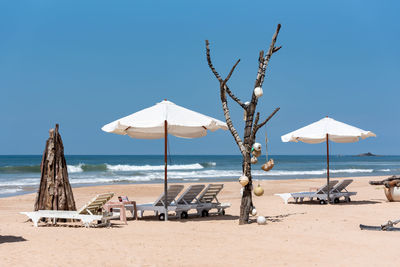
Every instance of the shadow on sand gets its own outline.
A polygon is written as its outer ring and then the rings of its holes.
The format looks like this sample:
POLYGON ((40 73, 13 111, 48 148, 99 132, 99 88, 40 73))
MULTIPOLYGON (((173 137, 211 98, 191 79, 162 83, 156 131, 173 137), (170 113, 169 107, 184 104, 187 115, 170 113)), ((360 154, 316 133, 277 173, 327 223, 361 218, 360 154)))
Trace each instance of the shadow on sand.
MULTIPOLYGON (((363 205, 378 204, 386 202, 386 201, 376 199, 378 200, 364 200, 356 201, 352 200, 351 202, 347 202, 331 203, 329 205, 341 206, 352 205, 363 205)), ((301 202, 290 202, 287 204, 300 205, 311 205, 324 206, 327 204, 320 204, 319 202, 315 201, 305 201, 301 202)))
MULTIPOLYGON (((280 222, 285 218, 290 217, 288 216, 299 215, 306 214, 306 212, 301 212, 303 213, 292 213, 284 214, 273 216, 265 216, 267 222, 280 222)), ((250 223, 257 223, 257 219, 250 219, 250 223)))
MULTIPOLYGON (((210 214, 209 216, 205 217, 198 216, 197 214, 189 214, 189 217, 186 219, 181 219, 175 216, 169 216, 168 219, 171 222, 175 222, 184 223, 194 221, 227 221, 238 220, 239 216, 230 215, 228 214, 224 215, 210 214)), ((139 218, 140 221, 159 221, 158 217, 154 216, 144 216, 143 218, 139 218)))
POLYGON ((27 241, 26 239, 21 236, 17 236, 7 235, 6 236, 0 235, 0 244, 6 243, 10 243, 19 242, 27 241))

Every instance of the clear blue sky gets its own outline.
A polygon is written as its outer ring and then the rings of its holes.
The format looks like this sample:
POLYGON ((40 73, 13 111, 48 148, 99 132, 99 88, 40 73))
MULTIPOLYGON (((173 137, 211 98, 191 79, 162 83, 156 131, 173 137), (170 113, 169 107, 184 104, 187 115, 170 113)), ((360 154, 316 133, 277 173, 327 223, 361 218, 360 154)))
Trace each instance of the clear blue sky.
MULTIPOLYGON (((268 47, 277 23, 283 24, 277 44, 284 46, 271 60, 258 109, 265 118, 276 106, 282 109, 268 125, 270 154, 324 154, 324 145, 281 143, 280 136, 328 115, 336 119, 376 133, 378 137, 352 144, 334 144, 331 148, 333 154, 355 154, 369 151, 379 154, 400 154, 400 113, 399 109, 400 89, 400 27, 398 13, 400 7, 397 1, 204 1, 0 1, 0 154, 42 154, 48 130, 58 121, 67 154, 163 154, 162 140, 139 140, 102 132, 100 128, 107 123, 156 103, 166 98, 178 104, 223 120, 218 84, 206 64, 204 40, 210 39, 214 64, 221 75, 226 75, 235 61, 240 58, 241 62, 230 81, 230 87, 242 100, 249 100, 256 75, 258 52, 268 47)), ((171 138, 171 154, 239 154, 230 132, 218 131, 203 138, 190 140, 171 138)), ((243 128, 242 111, 231 101, 234 125, 241 133, 243 128)), ((264 140, 264 131, 260 131, 259 142, 264 140)))

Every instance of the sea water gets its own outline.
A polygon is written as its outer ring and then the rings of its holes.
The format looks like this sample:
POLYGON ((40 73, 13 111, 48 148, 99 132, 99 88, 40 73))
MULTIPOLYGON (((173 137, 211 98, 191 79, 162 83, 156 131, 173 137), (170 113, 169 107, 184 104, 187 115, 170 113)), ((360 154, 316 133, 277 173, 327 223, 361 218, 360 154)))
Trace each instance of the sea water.
MULTIPOLYGON (((73 187, 109 184, 163 183, 164 178, 164 155, 145 156, 133 155, 71 155, 66 157, 70 182, 73 187)), ((242 175, 242 167, 241 156, 228 155, 224 156, 206 155, 201 156, 171 155, 168 160, 168 179, 170 183, 211 182, 236 181, 242 175)), ((0 156, 0 197, 9 196, 26 193, 36 192, 40 181, 40 171, 41 155, 25 156, 0 156)), ((252 165, 253 180, 261 180, 294 179, 321 178, 326 176, 326 156, 277 155, 269 157, 275 160, 275 167, 268 172, 261 170, 261 166, 265 161, 265 157, 260 157, 257 164, 252 165)), ((339 177, 362 176, 381 176, 400 175, 400 156, 378 156, 374 157, 336 156, 332 155, 330 159, 330 174, 332 178, 339 177)))

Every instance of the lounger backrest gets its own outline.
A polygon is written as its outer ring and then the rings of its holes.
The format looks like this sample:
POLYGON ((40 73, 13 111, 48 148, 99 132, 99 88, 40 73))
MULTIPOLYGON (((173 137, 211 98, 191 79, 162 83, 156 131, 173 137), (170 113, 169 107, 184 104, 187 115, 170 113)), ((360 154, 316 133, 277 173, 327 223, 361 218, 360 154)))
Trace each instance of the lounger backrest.
POLYGON ((114 195, 114 193, 110 192, 112 193, 108 193, 100 194, 96 196, 90 201, 80 209, 78 211, 79 214, 91 214, 95 215, 101 213, 102 208, 106 202, 107 203, 114 195))
MULTIPOLYGON (((326 194, 328 191, 328 184, 326 184, 320 188, 315 192, 318 194, 326 194)), ((329 182, 329 188, 331 192, 333 188, 338 182, 337 180, 334 180, 329 182)))
MULTIPOLYGON (((167 199, 168 205, 170 205, 172 201, 173 202, 184 187, 183 185, 169 185, 167 189, 167 199)), ((153 205, 156 206, 164 206, 164 191, 154 203, 153 205)))
POLYGON ((205 187, 205 185, 190 185, 180 196, 177 200, 176 203, 179 205, 184 205, 191 204, 205 187))
POLYGON ((346 179, 341 181, 333 187, 333 191, 336 192, 340 192, 346 189, 346 187, 352 183, 354 181, 351 179, 346 179))
POLYGON ((199 202, 204 203, 210 203, 214 200, 218 201, 216 197, 223 188, 223 184, 209 184, 205 189, 200 195, 198 199, 199 202))

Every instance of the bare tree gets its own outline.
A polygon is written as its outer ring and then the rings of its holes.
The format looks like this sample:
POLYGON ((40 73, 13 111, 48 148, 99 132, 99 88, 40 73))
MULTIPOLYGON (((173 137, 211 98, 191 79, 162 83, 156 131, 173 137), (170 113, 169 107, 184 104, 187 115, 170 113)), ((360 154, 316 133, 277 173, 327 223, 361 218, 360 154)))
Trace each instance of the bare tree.
MULTIPOLYGON (((258 100, 253 90, 250 102, 243 102, 233 94, 227 84, 240 60, 240 59, 236 62, 225 79, 222 79, 221 77, 214 67, 211 61, 209 43, 206 39, 206 54, 209 67, 219 82, 220 86, 220 95, 225 118, 228 127, 235 141, 238 146, 243 158, 242 165, 243 174, 249 178, 249 182, 244 188, 241 202, 239 224, 247 224, 249 221, 249 214, 253 207, 252 198, 251 154, 251 150, 256 138, 257 131, 269 121, 276 113, 280 108, 276 108, 265 120, 260 123, 260 114, 258 111, 254 117, 258 100), (240 106, 246 111, 244 134, 243 141, 240 137, 232 122, 230 115, 230 111, 228 106, 226 94, 227 94, 240 106)), ((267 69, 271 56, 279 50, 282 46, 274 47, 281 27, 280 23, 278 24, 269 48, 266 54, 262 49, 259 54, 259 64, 257 77, 253 88, 262 87, 264 81, 266 69, 267 69)))

